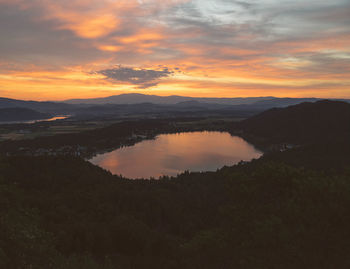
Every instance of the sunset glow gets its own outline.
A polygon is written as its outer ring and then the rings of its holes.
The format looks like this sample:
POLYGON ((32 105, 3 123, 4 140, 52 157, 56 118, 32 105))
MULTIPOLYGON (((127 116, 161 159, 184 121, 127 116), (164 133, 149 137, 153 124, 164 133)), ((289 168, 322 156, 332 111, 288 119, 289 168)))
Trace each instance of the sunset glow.
POLYGON ((147 94, 213 97, 239 97, 252 96, 350 98, 350 2, 345 0, 323 1, 318 0, 302 1, 253 0, 239 1, 211 0, 29 0, 0 0, 0 96, 4 97, 30 100, 63 100, 73 98, 103 97, 118 94, 135 92, 147 94))

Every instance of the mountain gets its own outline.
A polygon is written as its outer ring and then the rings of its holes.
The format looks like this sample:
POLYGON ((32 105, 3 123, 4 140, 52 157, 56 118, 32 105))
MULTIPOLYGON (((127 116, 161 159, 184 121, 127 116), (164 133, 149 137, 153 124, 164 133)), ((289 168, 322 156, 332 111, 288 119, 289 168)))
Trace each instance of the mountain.
POLYGON ((5 108, 26 108, 46 113, 56 113, 60 114, 64 113, 68 113, 72 112, 75 108, 75 106, 69 104, 54 102, 48 102, 28 101, 18 100, 14 99, 4 98, 0 98, 0 109, 5 108))
POLYGON ((207 113, 232 114, 242 115, 245 117, 252 116, 272 108, 285 107, 305 102, 315 102, 319 100, 315 98, 286 98, 264 97, 232 98, 201 98, 177 96, 169 96, 165 97, 153 95, 135 94, 123 94, 104 98, 90 99, 81 99, 69 100, 65 103, 59 102, 49 102, 27 101, 4 98, 0 98, 0 108, 25 108, 34 110, 38 112, 49 113, 55 115, 69 114, 70 115, 86 115, 83 117, 110 116, 116 117, 128 115, 141 115, 145 113, 157 115, 163 115, 164 113, 173 114, 171 113, 186 115, 194 111, 199 115, 207 113))
POLYGON ((37 120, 42 119, 46 119, 51 117, 51 115, 47 113, 42 113, 31 109, 23 108, 1 108, 0 111, 0 122, 18 121, 37 120))
POLYGON ((202 103, 217 104, 230 105, 251 104, 263 100, 268 100, 274 97, 259 97, 237 98, 199 98, 193 97, 175 96, 177 95, 169 96, 146 95, 142 94, 133 93, 129 94, 125 94, 110 96, 110 97, 91 99, 73 99, 64 101, 64 103, 71 104, 132 104, 143 103, 164 104, 168 105, 173 104, 192 101, 196 101, 202 103))
POLYGON ((350 137, 350 104, 345 102, 325 100, 321 100, 314 103, 308 102, 284 108, 273 108, 243 121, 238 126, 247 134, 266 139, 267 141, 297 143, 304 143, 315 142, 321 140, 328 140, 345 139, 350 137))
POLYGON ((299 104, 305 102, 315 102, 320 100, 321 99, 313 98, 270 98, 272 99, 268 99, 260 100, 254 103, 253 105, 260 108, 268 108, 266 109, 277 107, 286 107, 299 104))
MULTIPOLYGON (((172 105, 179 104, 187 106, 191 105, 195 106, 206 105, 215 105, 238 106, 236 107, 246 109, 250 105, 249 109, 260 110, 264 110, 276 107, 285 107, 298 104, 305 102, 315 102, 322 99, 316 98, 280 98, 268 96, 269 97, 249 97, 227 98, 217 98, 195 97, 175 96, 177 95, 167 96, 148 95, 136 93, 132 93, 128 94, 124 94, 111 96, 103 98, 87 99, 74 99, 62 101, 67 104, 92 105, 117 104, 134 104, 149 103, 163 105, 172 105)), ((350 100, 343 99, 338 101, 350 102, 350 100)))
POLYGON ((218 115, 235 115, 240 117, 244 117, 254 115, 262 111, 257 112, 248 108, 238 109, 234 106, 230 106, 217 104, 207 104, 194 101, 186 101, 172 105, 158 104, 150 103, 128 104, 115 104, 93 105, 88 105, 77 108, 74 115, 80 119, 104 117, 126 117, 130 116, 143 117, 163 117, 184 116, 191 117, 195 116, 218 115))
POLYGON ((96 105, 109 104, 134 104, 142 103, 165 104, 175 104, 181 102, 190 101, 193 99, 190 97, 173 96, 165 97, 153 95, 148 95, 133 93, 129 94, 125 94, 110 96, 110 97, 90 99, 73 99, 64 101, 64 103, 71 104, 92 104, 96 105))

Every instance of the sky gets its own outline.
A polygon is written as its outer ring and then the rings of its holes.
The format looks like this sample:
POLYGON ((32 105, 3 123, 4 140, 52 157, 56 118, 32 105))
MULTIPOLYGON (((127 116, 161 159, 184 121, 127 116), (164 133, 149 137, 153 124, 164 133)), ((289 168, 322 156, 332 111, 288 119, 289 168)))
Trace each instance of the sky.
POLYGON ((0 0, 0 97, 30 100, 62 100, 74 98, 93 98, 133 92, 146 94, 195 96, 200 97, 243 97, 262 96, 297 97, 350 98, 350 0, 166 0, 0 0))

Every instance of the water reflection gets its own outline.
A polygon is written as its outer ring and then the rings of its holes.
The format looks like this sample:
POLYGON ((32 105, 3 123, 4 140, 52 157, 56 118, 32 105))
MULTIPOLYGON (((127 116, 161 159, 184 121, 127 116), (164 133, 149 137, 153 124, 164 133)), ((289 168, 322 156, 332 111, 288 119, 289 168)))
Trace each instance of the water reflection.
POLYGON ((225 165, 234 165, 242 160, 247 161, 259 157, 263 154, 241 138, 236 136, 234 137, 228 133, 214 132, 192 132, 190 133, 168 134, 159 135, 155 140, 146 140, 130 147, 121 148, 112 152, 98 155, 90 160, 93 164, 98 165, 110 171, 114 174, 120 174, 128 178, 146 178, 153 177, 157 178, 162 175, 167 175, 174 176, 186 170, 193 171, 213 171, 225 165))
POLYGON ((71 116, 57 116, 50 118, 46 119, 30 120, 14 121, 10 121, 0 122, 0 124, 23 124, 21 123, 27 124, 31 124, 41 122, 51 122, 53 121, 66 119, 70 117, 71 116))

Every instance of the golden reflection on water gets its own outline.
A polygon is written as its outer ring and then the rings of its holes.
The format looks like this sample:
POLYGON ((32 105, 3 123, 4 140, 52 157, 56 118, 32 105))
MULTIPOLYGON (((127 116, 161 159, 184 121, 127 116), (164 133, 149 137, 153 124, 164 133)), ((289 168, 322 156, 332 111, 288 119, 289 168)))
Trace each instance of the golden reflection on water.
POLYGON ((241 161, 248 161, 254 158, 258 158, 263 154, 240 137, 232 136, 228 133, 216 132, 192 132, 190 133, 166 134, 157 136, 155 140, 145 140, 133 146, 121 148, 114 151, 96 156, 89 161, 94 164, 98 165, 110 171, 114 174, 120 174, 128 178, 148 178, 152 177, 157 178, 163 175, 175 176, 180 173, 187 170, 192 171, 213 171, 226 165, 233 165, 241 161))

